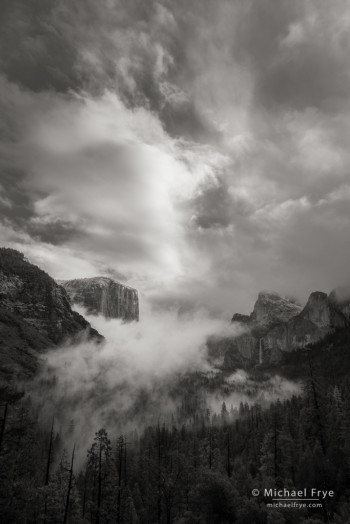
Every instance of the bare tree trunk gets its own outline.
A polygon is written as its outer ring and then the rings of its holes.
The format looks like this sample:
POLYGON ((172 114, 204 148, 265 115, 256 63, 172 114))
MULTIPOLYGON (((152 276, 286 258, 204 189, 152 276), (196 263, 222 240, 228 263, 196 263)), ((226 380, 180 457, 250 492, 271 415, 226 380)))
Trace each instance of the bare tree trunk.
POLYGON ((160 524, 161 520, 161 438, 160 427, 158 423, 158 484, 157 503, 158 523, 159 524, 160 524))
POLYGON ((126 487, 127 483, 127 448, 126 435, 124 438, 124 484, 126 487))
POLYGON ((53 442, 53 438, 54 420, 54 416, 52 420, 52 425, 51 429, 49 445, 48 455, 46 471, 45 481, 45 485, 46 487, 49 483, 50 468, 52 452, 53 442))
MULTIPOLYGON (((147 470, 148 476, 148 486, 151 486, 151 484, 150 477, 151 479, 150 470, 150 465, 151 451, 151 447, 149 444, 148 451, 148 472, 147 470)), ((148 501, 147 508, 148 506, 147 515, 147 524, 150 524, 150 511, 151 507, 149 502, 148 501)))
POLYGON ((1 450, 3 438, 5 431, 6 424, 7 418, 8 407, 8 403, 6 403, 4 407, 4 414, 3 418, 2 423, 0 434, 0 450, 1 450))
POLYGON ((231 477, 231 473, 230 456, 230 444, 229 431, 228 429, 227 436, 227 471, 228 477, 231 477))
MULTIPOLYGON (((54 421, 54 417, 53 416, 52 423, 50 437, 48 454, 46 470, 45 481, 45 486, 48 486, 49 482, 50 473, 51 455, 52 457, 53 438, 54 421)), ((44 524, 46 523, 47 503, 47 494, 45 494, 44 513, 44 524)))
POLYGON ((194 465, 194 469, 196 472, 197 468, 197 449, 196 442, 196 438, 194 435, 193 444, 193 451, 194 465))
POLYGON ((121 437, 119 447, 119 458, 118 479, 118 486, 117 507, 117 524, 120 524, 121 517, 121 513, 120 508, 121 510, 121 487, 122 473, 123 453, 123 437, 121 437))
POLYGON ((86 466, 84 484, 83 502, 82 507, 82 518, 86 517, 85 516, 86 499, 87 491, 87 485, 88 471, 88 467, 86 466))
POLYGON ((278 468, 277 457, 278 450, 277 443, 277 415, 278 414, 274 413, 274 472, 275 480, 277 477, 278 468))
POLYGON ((66 524, 68 519, 69 507, 72 484, 73 470, 74 460, 75 444, 74 444, 72 452, 71 465, 70 469, 68 487, 66 500, 65 511, 64 517, 63 524, 66 524))
POLYGON ((96 524, 99 524, 100 520, 100 508, 101 504, 102 486, 102 444, 100 439, 99 454, 99 463, 98 484, 98 490, 97 507, 96 520, 96 524))
POLYGON ((212 467, 212 427, 210 424, 209 431, 209 469, 213 468, 212 467))
POLYGON ((319 437, 322 450, 325 456, 326 451, 326 447, 323 427, 320 415, 320 409, 318 400, 318 396, 316 391, 315 382, 313 375, 313 371, 310 356, 308 352, 309 373, 311 384, 313 400, 316 416, 319 437))

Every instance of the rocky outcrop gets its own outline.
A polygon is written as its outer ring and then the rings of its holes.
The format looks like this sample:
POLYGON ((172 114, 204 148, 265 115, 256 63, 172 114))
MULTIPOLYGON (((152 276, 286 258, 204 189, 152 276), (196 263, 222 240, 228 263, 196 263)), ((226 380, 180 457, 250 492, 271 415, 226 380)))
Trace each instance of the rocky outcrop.
MULTIPOLYGON (((228 367, 233 360, 232 353, 238 352, 246 359, 251 362, 262 362, 265 353, 266 358, 266 338, 271 331, 276 330, 301 312, 302 306, 298 304, 293 300, 286 297, 283 297, 272 291, 261 291, 255 304, 253 311, 249 316, 236 313, 232 318, 232 322, 239 322, 245 329, 245 333, 235 339, 233 347, 225 355, 224 366, 228 367)), ((269 358, 278 358, 279 354, 278 346, 275 351, 270 350, 269 358)), ((272 345, 273 349, 276 346, 272 345)))
POLYGON ((274 326, 282 322, 286 322, 301 312, 302 308, 303 307, 286 297, 283 297, 273 292, 263 291, 258 294, 258 299, 255 304, 253 311, 250 316, 250 322, 257 336, 261 336, 268 331, 274 326))
POLYGON ((234 314, 232 318, 232 322, 239 322, 245 325, 249 325, 261 331, 266 331, 277 323, 289 321, 288 320, 302 311, 302 306, 298 304, 293 300, 289 298, 281 296, 274 292, 268 291, 261 291, 259 294, 254 306, 253 312, 249 315, 244 315, 237 313, 234 314))
MULTIPOLYGON (((236 343, 237 339, 230 337, 217 337, 213 336, 208 338, 206 343, 207 347, 207 356, 209 363, 217 368, 223 368, 229 370, 239 368, 246 368, 250 367, 250 356, 251 352, 249 350, 245 353, 244 351, 238 351, 236 343)), ((247 339, 246 335, 242 335, 240 338, 241 344, 241 350, 244 343, 247 339)))
POLYGON ((234 344, 226 353, 224 359, 224 367, 228 369, 232 369, 231 363, 236 361, 238 356, 232 356, 238 352, 245 359, 251 363, 260 363, 267 358, 274 360, 279 358, 280 354, 280 349, 273 344, 267 353, 267 338, 270 333, 286 323, 301 312, 302 307, 293 300, 286 297, 283 297, 272 291, 263 291, 259 293, 258 298, 250 315, 241 315, 236 313, 232 318, 232 322, 238 322, 245 328, 245 332, 234 340, 234 344))
POLYGON ((349 322, 350 314, 350 307, 349 294, 341 294, 339 290, 331 292, 329 296, 322 292, 312 292, 304 308, 294 302, 275 293, 265 292, 260 293, 253 311, 249 317, 243 316, 243 322, 236 313, 231 321, 239 322, 245 326, 246 332, 235 340, 234 344, 225 356, 225 365, 229 366, 233 358, 231 353, 237 352, 254 364, 279 361, 284 352, 292 351, 318 341, 335 328, 344 326, 349 322))
POLYGON ((125 321, 139 321, 139 309, 138 292, 134 289, 118 283, 107 277, 95 277, 93 278, 86 278, 71 280, 59 281, 60 285, 64 287, 69 297, 72 304, 77 304, 85 307, 88 314, 102 314, 107 318, 119 318, 125 321))
POLYGON ((103 338, 82 316, 72 310, 65 290, 60 286, 46 273, 25 259, 24 255, 15 250, 2 248, 0 254, 0 349, 3 371, 11 370, 15 372, 22 370, 24 374, 35 368, 38 354, 46 349, 66 343, 75 343, 85 338, 101 342, 103 338))
POLYGON ((238 322, 243 325, 249 325, 251 320, 249 315, 245 315, 237 313, 235 313, 232 318, 232 322, 238 322))

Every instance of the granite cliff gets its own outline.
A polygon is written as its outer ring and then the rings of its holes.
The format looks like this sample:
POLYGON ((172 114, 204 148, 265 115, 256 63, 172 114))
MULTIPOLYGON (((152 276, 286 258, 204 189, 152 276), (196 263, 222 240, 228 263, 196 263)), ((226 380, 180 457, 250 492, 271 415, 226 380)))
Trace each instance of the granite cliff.
POLYGON ((125 321, 139 321, 139 306, 137 290, 118 283, 107 277, 95 277, 93 278, 86 278, 71 280, 59 281, 60 285, 64 287, 69 297, 72 304, 78 304, 84 306, 89 314, 103 314, 105 318, 119 318, 125 321))
POLYGON ((38 355, 47 349, 66 343, 75 343, 85 338, 100 342, 104 338, 80 315, 71 309, 68 296, 65 290, 60 286, 46 273, 28 261, 22 253, 12 249, 0 248, 0 374, 5 375, 19 374, 24 376, 29 375, 36 369, 38 361, 38 355))
POLYGON ((350 319, 350 293, 343 289, 338 289, 333 291, 328 295, 322 292, 312 292, 304 308, 288 298, 269 292, 261 292, 250 316, 237 314, 233 315, 232 322, 238 322, 244 329, 244 333, 231 342, 230 346, 224 354, 224 366, 229 369, 235 367, 237 360, 237 355, 244 358, 246 363, 255 364, 269 362, 279 362, 284 352, 289 352, 316 342, 324 337, 335 328, 346 326, 350 319))

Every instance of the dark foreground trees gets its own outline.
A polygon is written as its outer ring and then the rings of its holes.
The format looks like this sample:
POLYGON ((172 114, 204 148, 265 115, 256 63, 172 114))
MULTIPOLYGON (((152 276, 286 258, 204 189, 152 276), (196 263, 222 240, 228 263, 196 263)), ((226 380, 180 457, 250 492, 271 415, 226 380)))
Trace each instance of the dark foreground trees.
POLYGON ((1 446, 0 451, 0 523, 29 524, 79 524, 83 523, 98 524, 232 524, 283 524, 329 522, 344 523, 350 514, 350 391, 348 381, 336 385, 317 380, 311 368, 302 397, 272 404, 266 411, 257 406, 241 405, 240 410, 229 410, 224 405, 220 414, 211 416, 205 411, 195 413, 190 422, 178 420, 169 426, 159 424, 145 429, 141 435, 111 435, 103 428, 98 430, 86 455, 80 450, 73 451, 73 441, 62 442, 50 420, 46 430, 41 428, 34 417, 29 403, 15 395, 5 395, 0 403, 1 446), (333 490, 336 496, 325 500, 322 508, 296 510, 267 507, 271 501, 263 496, 263 488, 313 488, 333 490), (259 489, 261 495, 253 497, 252 489, 259 489))

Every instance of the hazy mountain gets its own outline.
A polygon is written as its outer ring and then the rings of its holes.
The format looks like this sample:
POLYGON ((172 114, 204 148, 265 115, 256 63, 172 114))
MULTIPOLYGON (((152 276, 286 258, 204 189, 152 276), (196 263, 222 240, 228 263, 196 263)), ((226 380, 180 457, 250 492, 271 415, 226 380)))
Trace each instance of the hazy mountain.
POLYGON ((246 328, 246 332, 232 341, 224 355, 226 368, 236 367, 237 355, 241 355, 250 363, 277 362, 281 359, 284 352, 289 352, 316 342, 338 327, 343 327, 348 324, 350 316, 350 294, 344 289, 339 288, 328 294, 317 291, 312 293, 304 307, 274 293, 261 292, 250 316, 235 314, 232 319, 233 322, 238 322, 246 328))
POLYGON ((139 321, 139 307, 138 294, 137 290, 121 284, 105 277, 96 277, 92 278, 87 278, 59 281, 59 284, 65 288, 72 304, 78 304, 84 306, 89 314, 97 314, 102 313, 105 318, 120 318, 126 321, 139 321))

